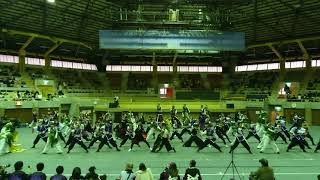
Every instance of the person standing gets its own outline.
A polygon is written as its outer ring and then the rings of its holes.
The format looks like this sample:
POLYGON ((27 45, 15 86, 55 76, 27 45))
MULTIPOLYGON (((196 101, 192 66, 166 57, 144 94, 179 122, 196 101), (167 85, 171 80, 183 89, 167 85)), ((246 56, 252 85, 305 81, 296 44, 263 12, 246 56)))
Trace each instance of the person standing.
POLYGON ((188 124, 191 120, 189 116, 190 112, 190 111, 186 104, 183 105, 182 113, 182 117, 183 123, 182 121, 183 124, 186 123, 188 124))

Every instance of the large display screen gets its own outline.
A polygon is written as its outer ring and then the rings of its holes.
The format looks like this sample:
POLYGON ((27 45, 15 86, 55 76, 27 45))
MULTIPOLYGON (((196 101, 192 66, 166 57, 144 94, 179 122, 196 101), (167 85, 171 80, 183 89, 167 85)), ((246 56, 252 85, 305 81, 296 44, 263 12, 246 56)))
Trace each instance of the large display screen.
POLYGON ((195 31, 191 30, 187 31, 173 31, 149 30, 145 31, 127 30, 101 30, 99 34, 99 44, 101 49, 129 49, 162 50, 194 50, 217 51, 241 51, 245 50, 245 34, 241 32, 228 32, 206 31, 195 31))

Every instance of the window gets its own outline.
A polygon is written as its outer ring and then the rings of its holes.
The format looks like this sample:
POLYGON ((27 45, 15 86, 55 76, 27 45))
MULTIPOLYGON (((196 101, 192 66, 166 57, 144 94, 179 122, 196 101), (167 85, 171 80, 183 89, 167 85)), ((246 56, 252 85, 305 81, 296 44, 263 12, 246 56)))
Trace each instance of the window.
POLYGON ((178 72, 188 72, 188 66, 178 66, 177 69, 178 72))
POLYGON ((244 66, 236 66, 236 72, 240 72, 247 71, 247 67, 249 66, 246 65, 242 65, 244 66))
POLYGON ((208 72, 208 67, 206 66, 199 66, 198 69, 199 72, 208 72))
POLYGON ((25 60, 25 64, 32 65, 45 66, 45 60, 44 59, 34 58, 26 57, 25 60))
POLYGON ((268 65, 268 70, 280 69, 280 63, 271 63, 266 65, 268 65))
POLYGON ((137 72, 141 71, 141 67, 139 66, 131 66, 131 71, 136 72, 137 72))
POLYGON ((125 65, 126 66, 122 66, 121 71, 130 72, 131 70, 131 66, 125 65))
POLYGON ((301 68, 306 67, 306 65, 305 61, 295 61, 291 62, 286 62, 285 64, 285 68, 290 69, 297 68, 301 68))
POLYGON ((51 66, 54 67, 63 67, 63 64, 62 66, 63 62, 61 61, 55 60, 51 60, 51 66))
POLYGON ((107 65, 106 67, 106 71, 112 71, 112 66, 111 65, 107 65))
POLYGON ((72 68, 73 67, 72 62, 69 62, 63 61, 63 68, 72 68))
POLYGON ((73 62, 72 64, 72 68, 75 69, 83 69, 82 64, 83 63, 77 63, 73 62))
POLYGON ((141 66, 140 69, 141 67, 141 71, 148 72, 152 72, 153 71, 153 67, 151 66, 141 66))
POLYGON ((260 70, 268 70, 268 64, 258 64, 257 67, 258 72, 260 70))
POLYGON ((0 55, 0 62, 11 63, 19 63, 19 57, 18 56, 4 55, 0 55))
POLYGON ((158 66, 157 69, 157 71, 162 72, 172 72, 173 71, 173 67, 171 66, 158 66))

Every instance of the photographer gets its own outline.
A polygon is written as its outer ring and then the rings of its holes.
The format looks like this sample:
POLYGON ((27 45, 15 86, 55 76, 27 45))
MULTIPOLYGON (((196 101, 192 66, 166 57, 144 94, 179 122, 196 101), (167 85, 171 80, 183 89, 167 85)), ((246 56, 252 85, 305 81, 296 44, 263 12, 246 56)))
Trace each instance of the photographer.
POLYGON ((0 179, 2 180, 3 179, 7 179, 8 175, 6 171, 6 168, 10 167, 10 164, 6 165, 0 165, 0 179))
POLYGON ((256 171, 255 172, 251 172, 249 179, 250 180, 275 180, 273 168, 269 167, 268 162, 267 160, 263 158, 264 159, 260 159, 259 162, 260 162, 262 166, 256 171))

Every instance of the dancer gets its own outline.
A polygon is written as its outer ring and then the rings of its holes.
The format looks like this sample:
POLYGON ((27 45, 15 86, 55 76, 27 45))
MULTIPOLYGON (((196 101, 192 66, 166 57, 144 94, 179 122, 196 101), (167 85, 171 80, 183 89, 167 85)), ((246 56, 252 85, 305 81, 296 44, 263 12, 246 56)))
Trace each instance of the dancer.
POLYGON ((33 143, 32 149, 33 147, 34 149, 36 145, 39 141, 41 138, 45 143, 47 142, 48 134, 48 128, 47 123, 46 123, 41 119, 40 118, 36 127, 35 127, 38 133, 33 143))
POLYGON ((259 135, 257 133, 256 128, 256 124, 250 124, 248 136, 247 134, 246 139, 247 140, 251 137, 253 136, 254 137, 258 140, 259 144, 261 141, 259 135))
POLYGON ((182 120, 183 122, 181 123, 189 123, 191 120, 189 116, 190 112, 190 111, 186 104, 183 105, 182 114, 182 120))
POLYGON ((171 124, 174 125, 172 124, 177 123, 178 127, 179 126, 180 128, 181 124, 177 116, 177 110, 174 105, 173 105, 170 111, 171 117, 171 124))
POLYGON ((271 145, 272 147, 275 151, 275 153, 280 154, 279 148, 278 147, 274 140, 276 132, 275 131, 274 126, 273 128, 270 124, 266 129, 266 134, 263 139, 261 143, 262 143, 262 147, 261 148, 260 153, 264 153, 266 149, 269 146, 267 145, 271 145))
POLYGON ((160 150, 162 149, 164 145, 167 151, 168 152, 172 151, 176 152, 175 148, 173 148, 171 144, 169 139, 170 137, 170 132, 167 125, 164 123, 162 123, 161 131, 160 135, 161 133, 161 140, 159 148, 156 152, 162 151, 160 150))
POLYGON ((291 141, 287 148, 286 152, 290 152, 288 151, 290 150, 294 147, 298 145, 299 145, 300 149, 302 149, 303 152, 306 152, 305 147, 302 141, 302 137, 298 131, 299 129, 296 127, 292 127, 294 128, 291 128, 290 132, 292 137, 291 140, 291 141))
POLYGON ((203 105, 201 105, 199 117, 199 126, 201 130, 204 130, 205 126, 205 123, 207 118, 207 114, 206 107, 205 109, 203 105))
POLYGON ((79 124, 77 122, 74 127, 74 131, 73 129, 71 133, 72 135, 72 137, 71 142, 68 149, 67 153, 71 153, 70 152, 74 147, 75 144, 79 144, 87 153, 89 152, 88 149, 84 143, 83 144, 82 137, 82 131, 79 124))
POLYGON ((158 103, 156 111, 156 122, 159 123, 163 121, 162 109, 160 105, 160 103, 158 103))
POLYGON ((308 124, 309 123, 304 122, 306 123, 303 123, 303 127, 305 130, 305 135, 304 136, 310 139, 311 142, 314 147, 315 145, 314 140, 310 133, 310 128, 308 124))
POLYGON ((106 145, 110 144, 114 147, 115 147, 117 151, 121 151, 120 150, 117 145, 116 142, 113 137, 113 129, 112 120, 110 119, 106 125, 104 127, 104 133, 101 143, 100 143, 98 148, 96 152, 100 152, 100 151, 104 145, 106 145))
POLYGON ((11 147, 13 143, 13 136, 14 128, 11 122, 10 122, 5 125, 4 126, 1 130, 0 135, 0 155, 3 154, 10 153, 11 151, 11 147))
POLYGON ((201 147, 202 143, 203 145, 203 141, 201 139, 198 135, 198 131, 199 131, 197 124, 194 124, 193 128, 191 132, 191 136, 189 138, 183 145, 185 147, 191 147, 191 146, 193 142, 196 143, 196 144, 198 148, 201 147))
POLYGON ((250 147, 247 142, 244 136, 244 135, 243 131, 241 127, 238 127, 236 133, 236 137, 230 149, 229 153, 230 153, 235 150, 236 147, 241 143, 247 150, 251 155, 252 153, 250 147))
POLYGON ((44 148, 42 152, 43 154, 47 154, 47 153, 51 147, 55 146, 57 150, 58 155, 59 154, 63 154, 61 153, 63 152, 59 141, 59 134, 58 136, 59 130, 59 126, 58 128, 54 122, 50 122, 50 124, 48 130, 48 139, 44 148))
POLYGON ((140 123, 139 121, 138 126, 134 133, 134 137, 132 138, 131 145, 129 151, 129 152, 132 151, 133 145, 135 144, 139 145, 139 142, 143 142, 147 145, 150 150, 152 150, 152 148, 151 148, 149 143, 147 142, 146 137, 147 136, 145 131, 144 130, 141 121, 140 123))
POLYGON ((209 122, 208 127, 205 131, 206 135, 207 135, 206 139, 198 149, 197 151, 199 152, 201 150, 208 146, 209 144, 215 148, 220 152, 222 152, 221 149, 221 147, 215 142, 217 138, 216 137, 215 129, 212 123, 210 123, 209 122))

